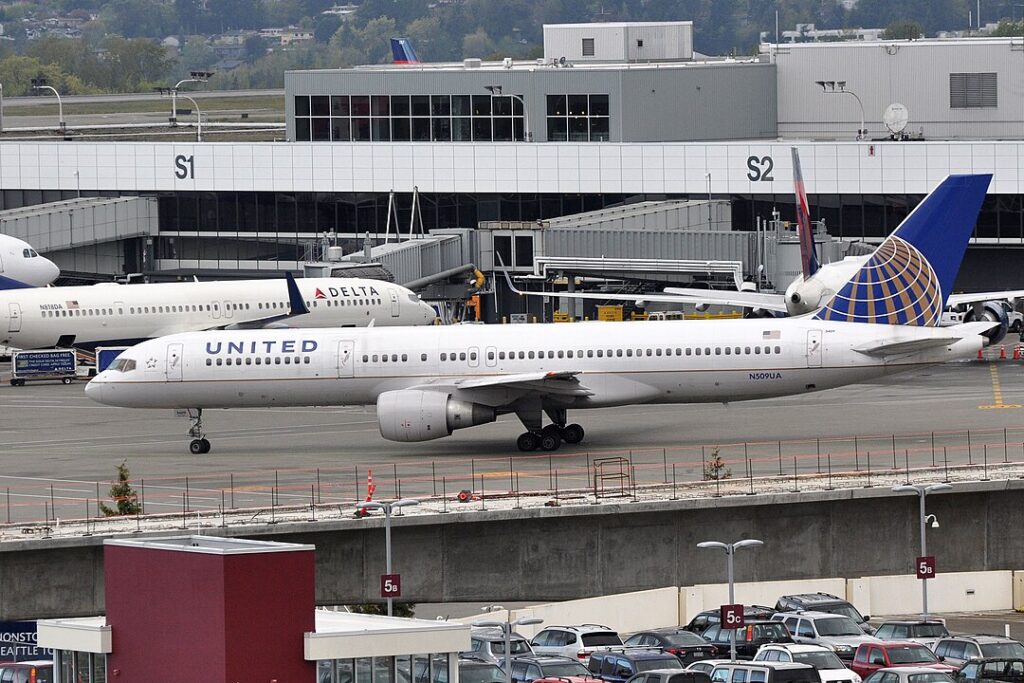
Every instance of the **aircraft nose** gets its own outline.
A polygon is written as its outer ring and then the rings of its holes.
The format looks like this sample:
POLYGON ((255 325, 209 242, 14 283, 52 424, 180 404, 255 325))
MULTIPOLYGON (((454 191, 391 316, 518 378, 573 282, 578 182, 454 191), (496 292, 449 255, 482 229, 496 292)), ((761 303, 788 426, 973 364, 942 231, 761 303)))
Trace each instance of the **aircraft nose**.
POLYGON ((46 261, 46 267, 48 282, 53 282, 60 274, 60 270, 58 266, 54 263, 48 259, 46 261))
POLYGON ((425 302, 421 302, 425 322, 432 322, 437 318, 437 314, 433 307, 425 302))
POLYGON ((101 376, 97 376, 88 382, 85 388, 85 393, 87 397, 96 402, 101 403, 107 403, 104 399, 108 389, 108 383, 102 380, 101 376))

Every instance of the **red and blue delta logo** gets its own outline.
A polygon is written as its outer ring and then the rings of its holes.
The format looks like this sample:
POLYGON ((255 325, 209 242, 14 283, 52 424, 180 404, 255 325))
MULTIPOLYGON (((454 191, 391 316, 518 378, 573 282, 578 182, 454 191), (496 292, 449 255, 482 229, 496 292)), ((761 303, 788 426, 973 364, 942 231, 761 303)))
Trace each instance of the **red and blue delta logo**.
POLYGON ((354 298, 375 296, 379 296, 379 292, 375 287, 367 285, 351 286, 315 288, 314 299, 319 300, 342 298, 354 298))

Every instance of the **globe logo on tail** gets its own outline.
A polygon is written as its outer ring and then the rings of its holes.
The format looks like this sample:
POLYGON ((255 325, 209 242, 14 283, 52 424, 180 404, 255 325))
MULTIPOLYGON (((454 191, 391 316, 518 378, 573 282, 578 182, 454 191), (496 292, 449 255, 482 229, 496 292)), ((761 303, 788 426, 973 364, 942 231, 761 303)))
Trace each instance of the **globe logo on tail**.
POLYGON ((919 250, 907 241, 893 235, 886 240, 856 274, 814 318, 822 320, 931 327, 939 324, 944 300, 938 276, 932 266, 919 250))

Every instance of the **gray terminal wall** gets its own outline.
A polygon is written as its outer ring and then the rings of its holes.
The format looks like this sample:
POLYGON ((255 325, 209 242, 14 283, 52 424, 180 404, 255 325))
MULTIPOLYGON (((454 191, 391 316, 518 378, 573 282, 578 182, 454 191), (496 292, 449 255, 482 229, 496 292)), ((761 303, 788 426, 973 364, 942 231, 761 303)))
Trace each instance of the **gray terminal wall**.
POLYGON ((830 138, 853 139, 860 121, 860 110, 854 96, 825 94, 816 81, 843 81, 863 102, 865 121, 870 137, 883 137, 889 134, 881 119, 888 104, 899 101, 909 109, 907 132, 921 133, 928 139, 1020 139, 1024 120, 1024 49, 1019 39, 976 39, 952 41, 898 41, 809 44, 778 47, 776 57, 778 85, 778 128, 780 137, 800 139, 830 138), (950 73, 996 73, 998 106, 957 108, 950 105, 950 73))
POLYGON ((776 138, 777 125, 775 65, 765 63, 724 62, 707 64, 632 66, 610 66, 606 69, 542 66, 532 69, 474 68, 373 68, 285 72, 287 139, 295 140, 294 95, 376 95, 487 94, 486 85, 501 85, 505 94, 515 94, 524 97, 531 132, 538 143, 547 141, 546 96, 550 94, 609 94, 611 142, 697 141, 776 138))

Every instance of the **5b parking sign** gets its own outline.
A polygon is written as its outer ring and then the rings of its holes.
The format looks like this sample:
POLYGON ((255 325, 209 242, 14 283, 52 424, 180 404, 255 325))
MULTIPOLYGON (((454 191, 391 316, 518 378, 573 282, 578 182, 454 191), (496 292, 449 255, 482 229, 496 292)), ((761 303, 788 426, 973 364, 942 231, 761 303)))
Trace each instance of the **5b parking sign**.
POLYGON ((934 556, 921 556, 916 558, 916 575, 918 579, 933 579, 936 575, 936 562, 934 556))
POLYGON ((738 629, 745 627, 744 616, 744 608, 742 604, 726 604, 720 606, 720 621, 722 629, 738 629))
POLYGON ((382 574, 380 577, 380 594, 381 598, 401 598, 401 578, 399 574, 382 574))

